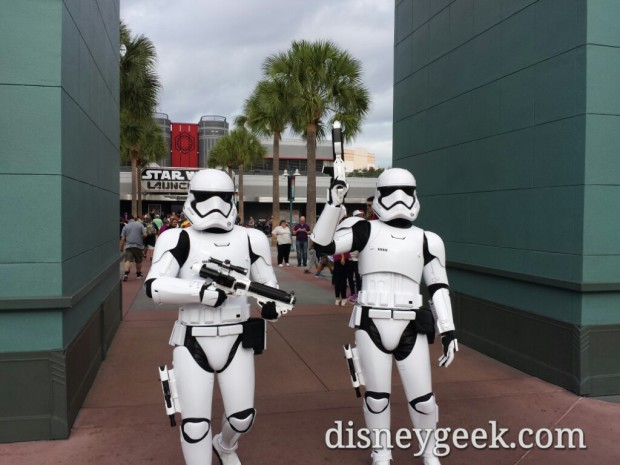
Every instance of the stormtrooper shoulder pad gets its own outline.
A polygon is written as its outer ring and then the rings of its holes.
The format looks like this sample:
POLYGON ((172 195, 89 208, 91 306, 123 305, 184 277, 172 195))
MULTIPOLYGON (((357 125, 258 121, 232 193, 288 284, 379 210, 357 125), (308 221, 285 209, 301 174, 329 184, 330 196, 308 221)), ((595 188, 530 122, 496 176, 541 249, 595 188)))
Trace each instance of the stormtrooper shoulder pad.
POLYGON ((263 232, 256 229, 250 228, 246 228, 252 256, 252 262, 254 262, 257 256, 262 258, 266 261, 269 261, 271 254, 271 250, 269 241, 263 232))
POLYGON ((429 253, 434 257, 437 258, 441 265, 445 267, 446 263, 445 247, 442 239, 438 235, 434 233, 429 231, 425 231, 424 233, 426 240, 429 253))

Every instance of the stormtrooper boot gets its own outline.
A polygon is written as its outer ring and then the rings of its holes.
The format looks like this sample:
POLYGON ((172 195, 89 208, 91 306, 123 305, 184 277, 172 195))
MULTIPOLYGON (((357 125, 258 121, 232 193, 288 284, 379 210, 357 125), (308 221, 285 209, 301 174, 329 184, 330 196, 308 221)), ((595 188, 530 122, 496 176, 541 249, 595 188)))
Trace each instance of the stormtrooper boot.
POLYGON ((384 452, 385 451, 373 451, 371 455, 372 459, 372 465, 390 465, 392 460, 391 456, 391 452, 388 457, 384 452))
MULTIPOLYGON (((375 398, 371 395, 367 394, 364 402, 363 409, 366 425, 370 431, 389 431, 390 421, 389 396, 375 398)), ((385 434, 380 434, 378 443, 373 443, 372 458, 372 465, 390 465, 392 458, 391 450, 387 446, 387 438, 385 434)))
POLYGON ((441 465, 438 457, 433 453, 436 445, 435 431, 437 422, 438 412, 438 408, 433 395, 430 394, 414 400, 409 404, 409 411, 414 427, 422 430, 423 441, 422 444, 427 444, 421 454, 424 465, 441 465))
POLYGON ((434 455, 432 451, 432 447, 429 447, 423 454, 423 461, 424 465, 441 465, 439 459, 434 455))
POLYGON ((213 449, 219 461, 220 465, 241 465, 241 463, 235 451, 236 451, 238 444, 235 444, 234 448, 229 449, 224 447, 221 443, 221 432, 213 438, 213 449))

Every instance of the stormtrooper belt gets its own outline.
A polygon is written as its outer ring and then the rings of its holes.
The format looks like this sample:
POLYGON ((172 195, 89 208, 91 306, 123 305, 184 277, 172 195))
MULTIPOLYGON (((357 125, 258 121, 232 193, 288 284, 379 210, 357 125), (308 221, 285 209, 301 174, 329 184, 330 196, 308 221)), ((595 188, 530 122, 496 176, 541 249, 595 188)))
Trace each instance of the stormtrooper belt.
POLYGON ((184 345, 187 331, 193 336, 198 337, 211 337, 243 334, 244 326, 243 324, 220 325, 204 326, 191 326, 187 325, 181 321, 177 320, 175 323, 169 342, 170 346, 177 346, 184 345))
POLYGON ((360 305, 372 308, 375 306, 385 307, 392 306, 402 309, 414 308, 420 308, 423 303, 423 299, 420 294, 404 293, 396 292, 391 294, 387 292, 378 292, 363 290, 358 292, 358 298, 357 300, 360 305))
POLYGON ((201 326, 191 326, 191 335, 197 337, 211 337, 220 336, 237 335, 243 333, 243 324, 233 324, 235 325, 201 326))
POLYGON ((350 328, 355 328, 360 326, 362 320, 373 319, 384 319, 412 321, 416 319, 418 310, 414 309, 385 309, 356 305, 353 309, 349 323, 350 328))
POLYGON ((383 319, 406 320, 416 320, 416 310, 405 310, 385 309, 381 309, 369 307, 362 307, 362 314, 365 314, 369 317, 375 319, 383 319))

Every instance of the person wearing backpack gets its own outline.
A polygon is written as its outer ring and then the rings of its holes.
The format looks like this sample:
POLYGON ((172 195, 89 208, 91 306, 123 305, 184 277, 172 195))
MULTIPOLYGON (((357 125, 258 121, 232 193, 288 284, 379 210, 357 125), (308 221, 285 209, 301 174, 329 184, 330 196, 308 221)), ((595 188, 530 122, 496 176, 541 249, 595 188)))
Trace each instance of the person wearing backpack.
POLYGON ((159 233, 159 229, 154 221, 150 217, 149 215, 146 215, 144 221, 147 235, 144 241, 144 258, 147 259, 147 258, 152 260, 152 255, 156 242, 159 233), (148 255, 150 250, 150 256, 148 255))
POLYGON ((119 248, 124 255, 124 274, 123 281, 128 281, 131 263, 135 262, 137 279, 143 279, 142 268, 144 241, 147 235, 145 226, 133 216, 129 216, 129 220, 121 232, 119 248))

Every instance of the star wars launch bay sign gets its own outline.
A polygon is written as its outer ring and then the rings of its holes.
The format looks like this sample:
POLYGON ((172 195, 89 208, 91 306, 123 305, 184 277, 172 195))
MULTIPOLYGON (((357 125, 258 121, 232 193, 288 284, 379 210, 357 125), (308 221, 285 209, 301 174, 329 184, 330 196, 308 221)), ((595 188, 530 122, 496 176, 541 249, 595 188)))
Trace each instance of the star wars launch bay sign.
POLYGON ((141 179, 143 192, 166 194, 187 194, 189 187, 190 179, 200 170, 196 169, 164 168, 146 168, 142 170, 141 179))

